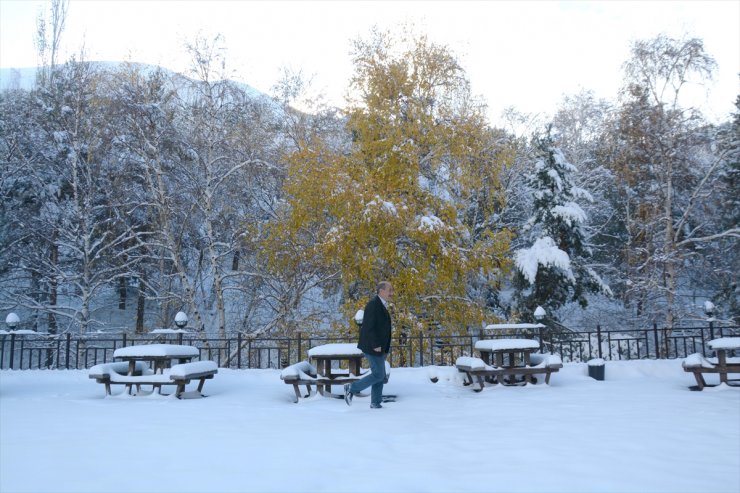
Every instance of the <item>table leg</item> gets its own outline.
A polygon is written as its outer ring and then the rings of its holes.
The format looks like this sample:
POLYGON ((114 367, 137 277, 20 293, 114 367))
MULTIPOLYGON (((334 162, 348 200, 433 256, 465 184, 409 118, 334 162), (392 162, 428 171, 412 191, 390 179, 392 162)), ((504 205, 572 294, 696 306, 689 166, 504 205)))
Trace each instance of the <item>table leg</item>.
MULTIPOLYGON (((525 367, 529 367, 530 363, 530 352, 531 351, 525 350, 522 357, 523 359, 523 363, 525 367)), ((532 382, 532 375, 530 374, 525 374, 525 375, 524 379, 527 384, 531 384, 532 382)))
POLYGON ((356 359, 351 359, 349 362, 349 370, 350 374, 353 374, 357 377, 361 376, 360 375, 361 359, 359 358, 354 358, 356 359))
MULTIPOLYGON (((321 377, 326 377, 326 360, 322 358, 317 358, 316 363, 317 371, 317 375, 321 377)), ((321 384, 317 384, 317 390, 321 396, 325 396, 325 386, 321 384)))
POLYGON ((490 358, 491 353, 488 351, 480 350, 481 358, 483 360, 486 365, 490 365, 491 356, 490 358))
MULTIPOLYGON (((133 376, 135 373, 136 362, 132 359, 133 360, 129 360, 128 371, 128 376, 133 376)), ((132 385, 133 384, 130 383, 126 384, 126 391, 130 396, 132 393, 132 385)))
MULTIPOLYGON (((726 351, 723 349, 717 349, 718 360, 718 364, 721 369, 726 369, 727 364, 726 359, 726 351)), ((728 384, 728 375, 726 371, 720 371, 720 383, 728 384)))

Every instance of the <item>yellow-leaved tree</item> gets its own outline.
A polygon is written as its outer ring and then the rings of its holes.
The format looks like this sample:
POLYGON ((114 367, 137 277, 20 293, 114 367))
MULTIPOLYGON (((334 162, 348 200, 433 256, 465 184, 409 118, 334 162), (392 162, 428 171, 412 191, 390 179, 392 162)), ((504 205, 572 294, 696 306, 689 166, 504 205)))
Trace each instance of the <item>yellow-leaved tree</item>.
POLYGON ((307 270, 323 280, 328 293, 341 293, 341 315, 333 326, 340 334, 350 328, 349 321, 356 310, 363 307, 380 279, 392 281, 396 292, 392 309, 395 328, 412 334, 433 324, 440 334, 465 331, 471 327, 479 327, 486 314, 486 298, 509 269, 508 252, 510 233, 497 227, 496 213, 504 201, 498 175, 513 153, 485 122, 483 106, 472 97, 465 73, 449 50, 415 34, 397 39, 387 32, 373 32, 368 39, 354 42, 354 70, 344 122, 345 139, 314 134, 302 140, 288 156, 289 170, 285 186, 286 206, 277 222, 272 223, 265 248, 275 269, 307 270))

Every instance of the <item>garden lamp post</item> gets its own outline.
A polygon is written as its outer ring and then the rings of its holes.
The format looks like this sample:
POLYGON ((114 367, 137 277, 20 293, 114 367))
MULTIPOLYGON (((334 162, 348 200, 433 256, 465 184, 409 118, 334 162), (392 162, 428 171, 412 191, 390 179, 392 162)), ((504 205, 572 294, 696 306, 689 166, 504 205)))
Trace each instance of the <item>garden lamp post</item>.
POLYGON ((11 312, 7 316, 5 321, 11 333, 10 338, 10 362, 9 367, 12 371, 14 365, 15 345, 15 340, 16 336, 14 332, 16 327, 19 323, 20 319, 16 313, 11 312))
MULTIPOLYGON (((184 329, 188 322, 188 317, 183 311, 179 311, 175 317, 175 324, 180 330, 184 329)), ((178 335, 178 344, 182 344, 183 335, 181 331, 178 335)))
POLYGON ((362 325, 364 316, 364 310, 360 309, 356 313, 354 317, 354 321, 361 329, 362 325))
POLYGON ((704 311, 708 318, 707 320, 709 324, 710 332, 710 340, 714 339, 713 323, 715 319, 714 319, 713 315, 716 309, 714 304, 711 301, 707 300, 704 303, 704 311))
POLYGON ((534 317, 538 324, 542 326, 538 329, 539 334, 540 350, 543 351, 543 341, 542 330, 547 327, 541 322, 545 319, 546 313, 543 307, 537 306, 534 312, 534 317))
POLYGON ((15 330, 16 326, 20 323, 20 319, 16 313, 12 312, 7 315, 5 322, 11 331, 15 330))

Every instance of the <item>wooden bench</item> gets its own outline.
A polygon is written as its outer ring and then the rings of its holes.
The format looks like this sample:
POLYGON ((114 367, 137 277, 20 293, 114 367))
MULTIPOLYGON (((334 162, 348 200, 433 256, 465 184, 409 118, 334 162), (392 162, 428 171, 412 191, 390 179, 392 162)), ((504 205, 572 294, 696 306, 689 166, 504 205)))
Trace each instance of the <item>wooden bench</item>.
POLYGON ((685 358, 682 363, 685 372, 693 373, 697 383, 697 387, 691 387, 692 389, 701 391, 706 387, 713 387, 717 385, 708 385, 705 380, 704 374, 719 374, 720 378, 720 383, 725 383, 731 386, 740 386, 732 382, 740 381, 740 379, 730 379, 726 376, 731 373, 740 374, 740 358, 721 358, 722 362, 717 358, 705 358, 701 353, 694 353, 685 358))
POLYGON ((202 390, 206 379, 212 379, 218 371, 217 364, 213 361, 206 360, 179 364, 172 366, 169 372, 169 377, 177 386, 175 396, 181 399, 185 391, 185 386, 193 380, 198 380, 197 392, 197 396, 204 397, 202 390))
MULTIPOLYGON (((111 385, 124 384, 127 382, 111 381, 111 375, 114 374, 121 376, 126 376, 129 369, 129 363, 124 361, 111 363, 99 364, 92 367, 88 370, 88 375, 90 379, 95 379, 97 383, 105 384, 106 395, 111 395, 111 385)), ((140 361, 135 363, 135 370, 133 376, 139 377, 153 375, 154 373, 145 362, 140 361)))
POLYGON ((303 385, 306 386, 307 393, 304 397, 310 397, 312 393, 311 386, 316 384, 317 372, 315 367, 306 361, 303 361, 284 368, 281 372, 280 377, 285 383, 293 386, 295 394, 294 403, 298 402, 301 395, 299 385, 303 385))
MULTIPOLYGON (((295 395, 293 402, 297 403, 301 397, 309 398, 313 393, 311 387, 316 386, 320 394, 326 397, 331 397, 341 399, 345 396, 328 392, 324 392, 324 387, 329 387, 333 385, 342 385, 352 383, 364 377, 370 371, 366 369, 361 371, 360 376, 350 375, 347 370, 333 370, 333 375, 340 374, 340 376, 324 377, 317 374, 317 369, 307 361, 303 361, 284 368, 281 372, 280 377, 285 383, 293 386, 295 395), (306 386, 307 395, 301 395, 299 387, 301 385, 306 386)), ((386 361, 386 374, 385 383, 387 383, 390 375, 390 365, 386 361)), ((365 397, 370 394, 354 394, 358 397, 365 397)))
POLYGON ((152 385, 152 391, 161 394, 161 386, 166 385, 176 385, 175 397, 182 398, 185 393, 185 386, 192 381, 198 380, 197 395, 203 397, 202 388, 206 379, 212 379, 218 370, 215 361, 200 361, 175 365, 165 373, 156 374, 143 362, 137 360, 134 373, 128 376, 129 362, 119 362, 96 365, 89 370, 89 377, 97 382, 105 385, 106 395, 111 395, 111 385, 125 385, 129 394, 134 384, 139 392, 141 385, 152 385))
POLYGON ((504 367, 490 366, 481 359, 474 357, 458 357, 455 365, 458 371, 465 374, 464 386, 472 385, 477 381, 479 387, 472 390, 479 392, 483 390, 485 382, 506 385, 522 385, 530 382, 536 384, 536 379, 531 378, 535 375, 545 374, 545 383, 549 384, 551 374, 558 371, 563 365, 559 356, 550 354, 531 354, 530 359, 531 366, 515 367, 504 367), (525 381, 517 381, 516 376, 525 376, 525 381))

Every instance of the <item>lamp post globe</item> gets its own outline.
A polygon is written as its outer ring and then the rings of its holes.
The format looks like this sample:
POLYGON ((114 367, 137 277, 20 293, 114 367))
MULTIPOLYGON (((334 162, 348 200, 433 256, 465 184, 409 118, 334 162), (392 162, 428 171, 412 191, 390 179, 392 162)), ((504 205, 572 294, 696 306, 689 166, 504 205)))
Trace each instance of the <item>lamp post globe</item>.
POLYGON ((11 329, 9 330, 14 330, 19 323, 20 323, 20 319, 16 313, 12 312, 7 315, 7 316, 5 321, 7 326, 11 329))
POLYGON ((184 312, 181 311, 176 314, 175 319, 175 324, 178 328, 182 329, 183 328, 187 325, 188 321, 188 317, 187 316, 184 312))
POLYGON ((539 306, 538 305, 534 312, 534 318, 538 321, 542 321, 545 317, 546 313, 543 307, 539 306))

